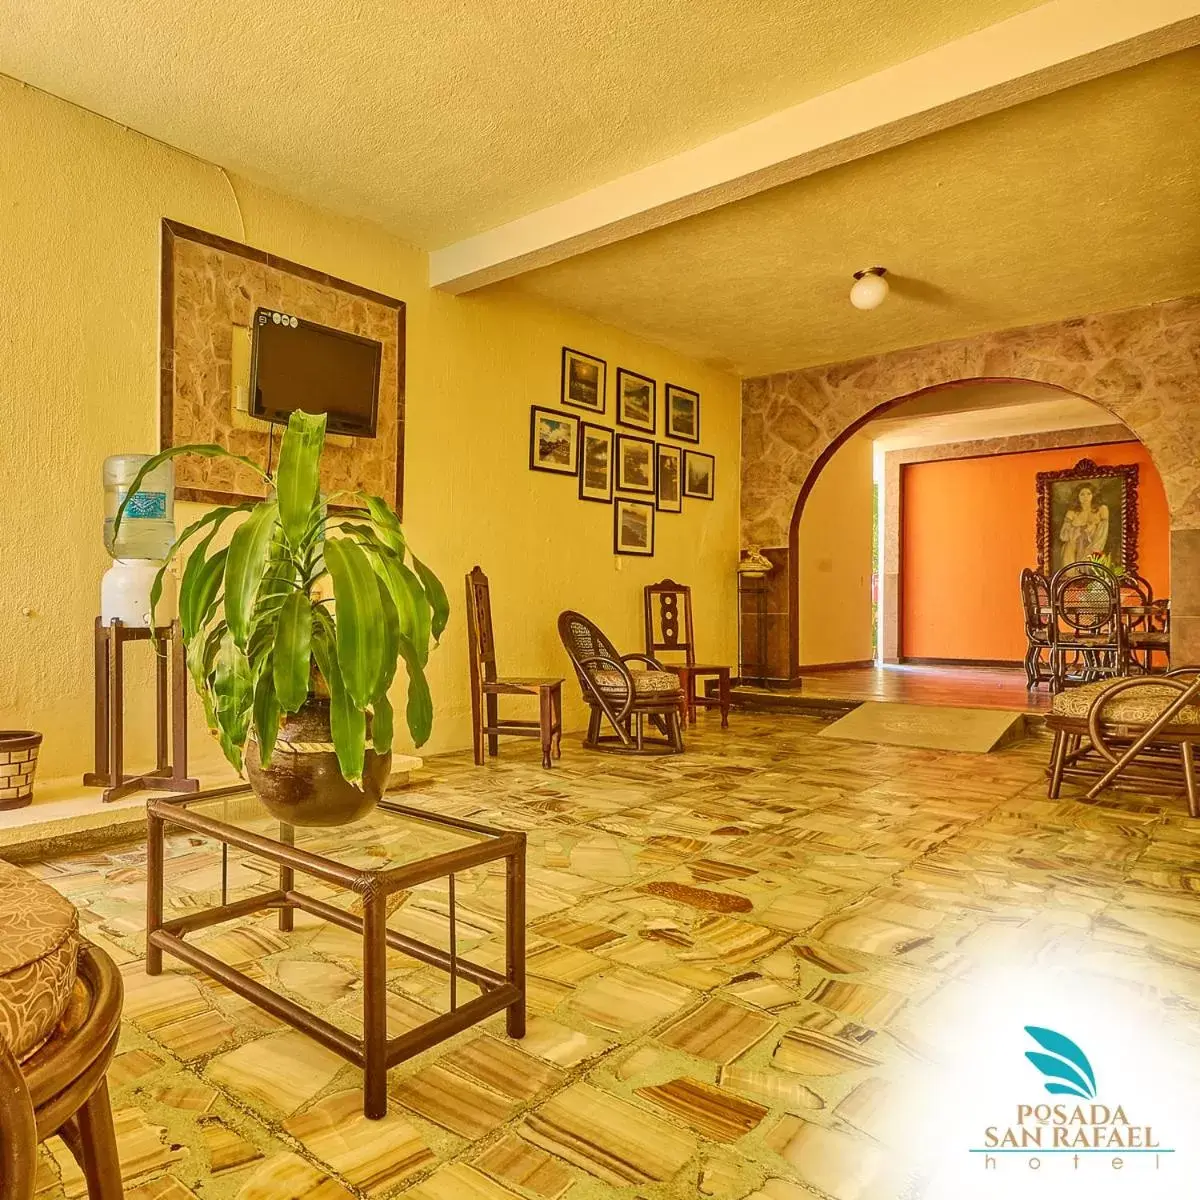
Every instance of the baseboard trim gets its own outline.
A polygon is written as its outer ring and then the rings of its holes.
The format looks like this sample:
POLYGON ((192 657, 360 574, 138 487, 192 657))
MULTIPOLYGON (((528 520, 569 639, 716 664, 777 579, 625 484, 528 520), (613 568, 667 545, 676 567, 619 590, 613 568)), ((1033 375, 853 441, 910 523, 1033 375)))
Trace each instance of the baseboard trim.
POLYGON ((849 661, 807 664, 800 666, 797 678, 801 678, 806 672, 821 671, 839 671, 871 668, 875 665, 874 660, 851 660, 849 661))
POLYGON ((903 656, 896 660, 899 665, 938 666, 952 666, 986 668, 1005 668, 1022 669, 1023 663, 1019 660, 1004 660, 903 656))

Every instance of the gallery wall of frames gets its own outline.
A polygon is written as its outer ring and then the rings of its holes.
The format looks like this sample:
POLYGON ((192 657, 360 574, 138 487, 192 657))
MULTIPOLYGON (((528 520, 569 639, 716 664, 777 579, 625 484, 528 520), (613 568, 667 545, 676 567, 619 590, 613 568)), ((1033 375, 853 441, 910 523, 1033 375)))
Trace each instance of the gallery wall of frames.
POLYGON ((654 555, 656 515, 680 513, 686 500, 712 501, 715 494, 715 457, 701 451, 701 398, 698 392, 671 382, 662 382, 661 434, 670 441, 660 441, 659 382, 625 367, 616 367, 613 412, 615 426, 588 419, 565 410, 573 408, 603 419, 608 413, 608 369, 606 361, 569 347, 563 347, 559 407, 531 406, 530 469, 576 478, 579 500, 613 505, 613 552, 647 557, 654 555))

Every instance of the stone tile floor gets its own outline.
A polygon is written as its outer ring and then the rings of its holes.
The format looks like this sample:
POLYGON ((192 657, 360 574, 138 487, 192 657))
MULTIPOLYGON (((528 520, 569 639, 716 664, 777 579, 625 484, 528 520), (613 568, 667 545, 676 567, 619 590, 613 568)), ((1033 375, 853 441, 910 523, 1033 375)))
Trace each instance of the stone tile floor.
MULTIPOLYGON (((127 986, 124 1033, 110 1076, 128 1197, 132 1199, 408 1196, 416 1200, 661 1200, 665 1198, 902 1200, 931 1195, 935 1169, 913 1155, 915 1115, 933 1122, 930 1096, 942 1095, 948 1129, 968 1105, 961 1075, 992 1069, 964 1058, 994 1039, 971 1022, 1040 1023, 1109 1007, 1167 1039, 1173 1061, 1200 1065, 1200 821, 1190 823, 1180 800, 1115 793, 1098 805, 1045 799, 1046 740, 1037 737, 987 756, 829 742, 813 717, 736 714, 727 732, 702 717, 684 757, 646 760, 588 754, 570 743, 549 774, 526 745, 505 742, 501 759, 476 769, 463 754, 432 759, 405 802, 529 831, 529 1032, 520 1044, 505 1039, 500 1017, 392 1070, 389 1115, 379 1123, 362 1118, 359 1071, 178 962, 154 980, 142 972, 145 848, 134 847, 43 863, 33 869, 80 907, 84 932, 120 962, 127 986), (1003 1008, 1014 986, 1038 1011, 1003 1008)), ((210 950, 353 1030, 361 1002, 355 936, 297 913, 295 933, 282 936, 270 915, 194 935, 210 950)), ((485 964, 501 962, 502 874, 485 868, 459 877, 459 951, 485 964)), ((178 836, 168 844, 168 901, 177 910, 219 902, 219 852, 202 838, 178 836)), ((393 954, 389 1031, 407 1029, 448 1004, 444 975, 393 954)), ((391 927, 445 945, 447 904, 444 881, 401 896, 391 927)), ((82 1196, 83 1181, 63 1147, 53 1140, 43 1152, 39 1197, 82 1196)), ((273 885, 272 868, 248 856, 230 862, 231 898, 273 885)), ((998 1092, 996 1124, 1009 1121, 1010 1096, 998 1092)), ((966 1162, 966 1141, 953 1143, 955 1162, 966 1162)))

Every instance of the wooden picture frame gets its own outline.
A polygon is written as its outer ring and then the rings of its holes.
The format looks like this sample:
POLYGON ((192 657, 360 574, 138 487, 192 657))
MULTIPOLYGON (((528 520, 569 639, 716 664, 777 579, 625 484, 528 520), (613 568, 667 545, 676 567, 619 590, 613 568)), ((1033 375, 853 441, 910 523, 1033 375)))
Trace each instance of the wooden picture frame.
POLYGON ((682 511, 682 448, 662 443, 656 443, 656 509, 661 512, 678 513, 682 511))
POLYGON ((1047 577, 1071 561, 1103 561, 1118 573, 1137 571, 1139 523, 1137 497, 1139 470, 1136 464, 1102 466, 1085 457, 1072 468, 1036 474, 1038 570, 1047 577))
POLYGON ((564 346, 562 352, 560 398, 563 405, 579 408, 597 414, 603 414, 606 409, 606 361, 578 350, 564 346))
POLYGON ((531 406, 530 431, 530 469, 564 475, 577 475, 578 469, 579 431, 580 419, 570 414, 537 406, 531 406))
POLYGON ((578 460, 579 468, 579 499, 603 503, 612 503, 614 490, 614 431, 609 427, 582 421, 580 426, 578 460))
POLYGON ((654 538, 655 506, 651 503, 618 496, 614 501, 614 527, 613 544, 614 554, 650 557, 654 555, 654 538))
POLYGON ((715 494, 715 458, 709 454, 685 449, 683 459, 682 496, 713 501, 715 494))
POLYGON ((698 444, 700 440, 700 396, 698 392, 667 382, 664 388, 664 427, 666 435, 676 440, 698 444))
POLYGON ((615 439, 616 445, 615 472, 615 486, 616 490, 655 495, 656 458, 654 441, 630 435, 617 434, 615 439))
POLYGON ((616 420, 618 424, 652 434, 656 432, 656 384, 655 380, 624 368, 618 368, 616 376, 616 420))

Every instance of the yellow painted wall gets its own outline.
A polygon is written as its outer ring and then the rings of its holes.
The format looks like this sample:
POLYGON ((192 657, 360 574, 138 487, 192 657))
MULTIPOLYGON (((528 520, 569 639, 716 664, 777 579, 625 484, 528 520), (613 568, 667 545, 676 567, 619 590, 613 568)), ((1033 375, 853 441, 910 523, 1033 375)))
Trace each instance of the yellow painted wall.
MULTIPOLYGON (((372 225, 325 214, 250 183, 53 98, 0 77, 0 464, 3 470, 0 558, 6 572, 0 606, 0 723, 44 731, 42 777, 74 775, 89 767, 92 747, 92 628, 103 569, 101 463, 108 453, 157 450, 160 221, 164 215, 254 245, 407 301, 406 526, 413 547, 444 578, 454 606, 451 624, 430 665, 437 719, 427 752, 470 744, 462 575, 478 562, 490 573, 502 671, 565 675, 568 667, 554 628, 558 611, 574 606, 593 616, 623 648, 641 649, 641 586, 666 574, 693 583, 700 653, 708 660, 735 662, 734 568, 737 557, 739 420, 739 380, 580 315, 509 295, 452 297, 428 289, 426 255, 372 225), (717 500, 687 501, 681 515, 659 514, 654 559, 613 558, 611 507, 577 501, 575 480, 528 471, 529 405, 556 405, 563 343, 608 359, 610 396, 617 364, 702 392, 704 449, 717 457, 717 500)), ((573 679, 566 689, 568 727, 581 727, 583 711, 573 679)), ((195 748, 213 762, 212 747, 194 718, 195 748)), ((144 732, 130 741, 145 751, 144 732)))
POLYGON ((799 662, 801 666, 869 660, 872 656, 871 608, 873 447, 870 439, 856 434, 839 448, 819 476, 805 504, 798 533, 799 557, 799 662))

